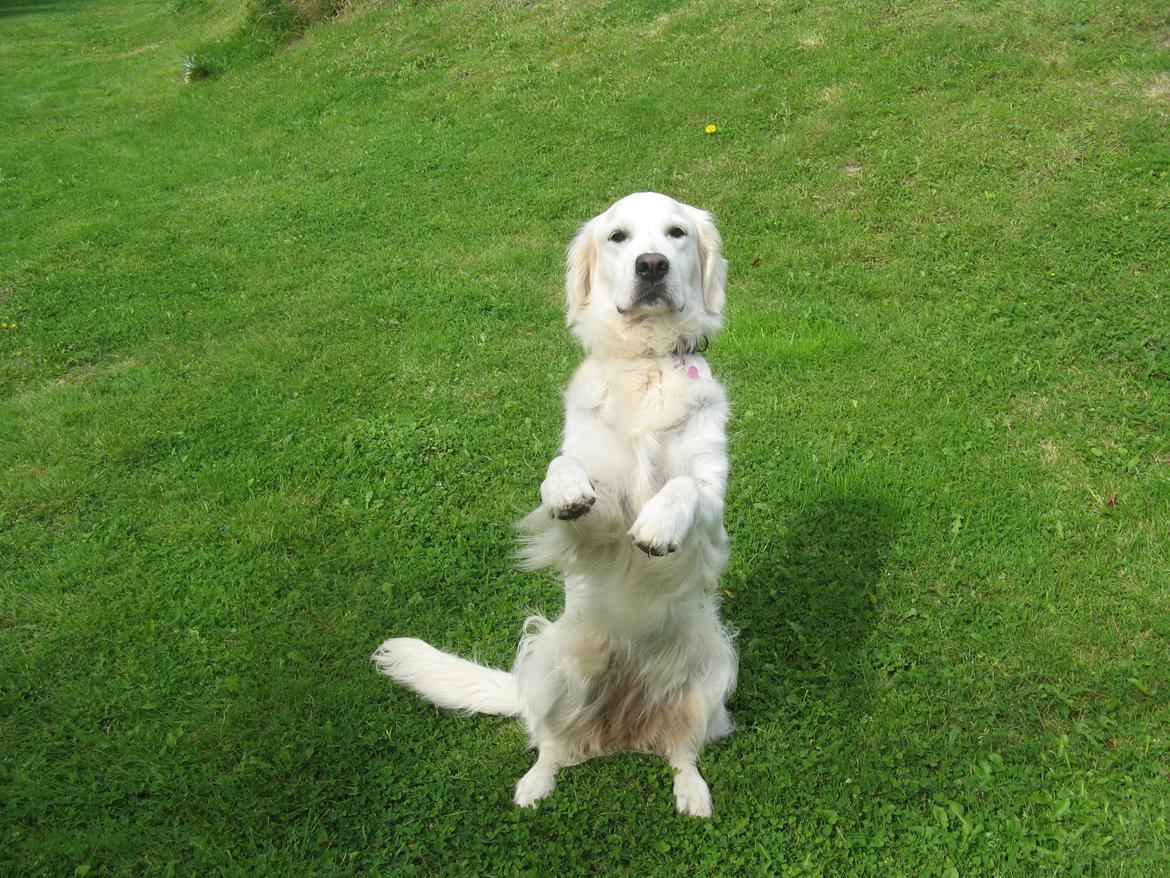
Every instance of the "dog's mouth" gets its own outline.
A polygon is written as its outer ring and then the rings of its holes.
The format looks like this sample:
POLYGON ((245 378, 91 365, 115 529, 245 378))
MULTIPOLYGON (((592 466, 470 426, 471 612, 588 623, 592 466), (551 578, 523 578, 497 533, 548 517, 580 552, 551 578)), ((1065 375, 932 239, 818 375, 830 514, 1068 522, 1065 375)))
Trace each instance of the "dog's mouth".
POLYGON ((639 283, 635 291, 635 295, 630 305, 624 308, 618 304, 617 309, 621 314, 626 315, 636 312, 653 312, 665 310, 677 310, 666 284, 660 281, 645 283, 639 283))

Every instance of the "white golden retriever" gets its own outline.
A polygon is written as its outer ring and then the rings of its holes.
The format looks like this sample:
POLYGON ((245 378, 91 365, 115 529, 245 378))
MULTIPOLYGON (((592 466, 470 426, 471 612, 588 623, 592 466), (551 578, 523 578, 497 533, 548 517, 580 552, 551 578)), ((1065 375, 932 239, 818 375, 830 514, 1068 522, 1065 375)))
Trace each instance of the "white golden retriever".
POLYGON ((721 329, 727 264, 721 254, 721 239, 710 214, 659 194, 639 193, 624 198, 584 225, 568 250, 567 323, 588 354, 567 388, 564 441, 540 488, 541 506, 519 522, 525 568, 553 567, 564 576, 566 608, 559 619, 529 618, 511 674, 443 653, 415 638, 385 640, 373 657, 377 668, 443 708, 520 716, 539 757, 515 788, 515 803, 530 807, 553 790, 558 768, 623 749, 657 753, 675 770, 674 791, 680 812, 703 817, 711 813, 710 792, 696 765, 702 746, 732 729, 725 702, 736 682, 737 659, 728 630, 719 621, 717 579, 729 556, 723 516, 728 464, 725 431, 728 409, 725 392, 699 353, 701 343, 721 329))

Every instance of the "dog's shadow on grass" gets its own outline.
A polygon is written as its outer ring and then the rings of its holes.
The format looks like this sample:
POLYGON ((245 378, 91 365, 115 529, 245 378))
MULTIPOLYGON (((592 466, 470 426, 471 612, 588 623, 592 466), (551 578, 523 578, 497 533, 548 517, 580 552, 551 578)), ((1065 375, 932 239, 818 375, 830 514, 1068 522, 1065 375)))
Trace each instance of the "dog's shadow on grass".
POLYGON ((824 697, 856 706, 867 698, 865 675, 867 642, 878 605, 890 595, 884 594, 883 571, 901 517, 892 505, 876 497, 833 495, 817 499, 778 528, 774 538, 750 540, 766 548, 742 562, 731 586, 735 590, 727 602, 727 615, 739 629, 740 684, 732 706, 740 722, 761 721, 781 710, 791 698, 824 697))

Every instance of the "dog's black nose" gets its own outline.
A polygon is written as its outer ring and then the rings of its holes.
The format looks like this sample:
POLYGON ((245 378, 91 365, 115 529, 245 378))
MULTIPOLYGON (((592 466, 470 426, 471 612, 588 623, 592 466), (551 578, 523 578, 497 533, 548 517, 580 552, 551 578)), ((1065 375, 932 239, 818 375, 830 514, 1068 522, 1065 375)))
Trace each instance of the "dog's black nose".
POLYGON ((657 253, 645 253, 638 256, 635 261, 635 270, 638 277, 650 281, 659 281, 668 273, 669 263, 664 255, 657 253))

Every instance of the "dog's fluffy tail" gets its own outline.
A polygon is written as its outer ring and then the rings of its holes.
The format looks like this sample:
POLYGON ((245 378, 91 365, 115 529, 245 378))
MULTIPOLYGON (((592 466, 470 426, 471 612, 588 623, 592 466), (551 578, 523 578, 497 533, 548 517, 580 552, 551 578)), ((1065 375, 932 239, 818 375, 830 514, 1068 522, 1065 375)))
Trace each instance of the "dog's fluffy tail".
POLYGON ((522 704, 514 674, 483 666, 443 652, 418 639, 410 638, 393 638, 382 643, 371 659, 379 672, 391 677, 440 707, 472 713, 516 715, 521 714, 522 704))

